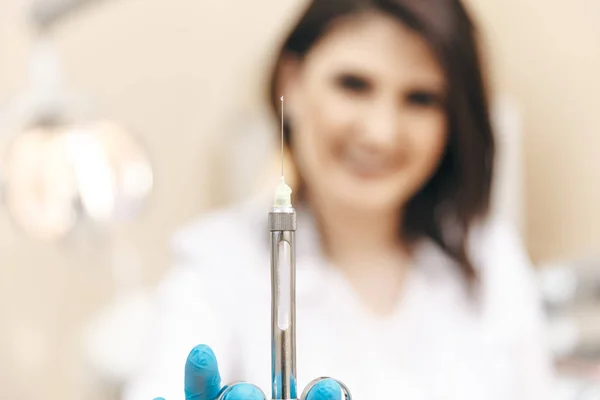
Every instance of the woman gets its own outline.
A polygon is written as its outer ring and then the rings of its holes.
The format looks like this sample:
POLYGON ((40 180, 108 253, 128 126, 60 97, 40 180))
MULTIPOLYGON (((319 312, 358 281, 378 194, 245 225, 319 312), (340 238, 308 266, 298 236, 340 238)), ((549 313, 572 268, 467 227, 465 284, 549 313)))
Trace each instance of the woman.
MULTIPOLYGON (((494 155, 494 144, 473 24, 459 0, 314 0, 285 41, 274 68, 269 100, 278 111, 280 94, 286 97, 286 141, 299 175, 295 203, 299 211, 297 242, 297 307, 298 385, 302 389, 311 379, 328 374, 346 383, 356 399, 546 399, 549 388, 550 362, 542 340, 542 319, 527 258, 514 233, 488 215, 494 155)), ((129 386, 127 400, 147 399, 158 394, 178 398, 183 377, 183 364, 192 346, 203 342, 215 351, 224 383, 240 379, 250 381, 269 393, 270 359, 270 288, 266 216, 272 202, 270 197, 211 214, 181 230, 173 241, 178 261, 163 284, 161 295, 164 318, 160 322, 149 368, 129 386)))

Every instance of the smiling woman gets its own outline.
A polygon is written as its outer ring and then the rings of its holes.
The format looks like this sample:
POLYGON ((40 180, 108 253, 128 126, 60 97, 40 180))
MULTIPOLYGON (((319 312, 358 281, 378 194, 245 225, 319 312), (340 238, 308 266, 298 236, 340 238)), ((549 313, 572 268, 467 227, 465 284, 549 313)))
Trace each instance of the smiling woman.
MULTIPOLYGON (((488 216, 495 148, 474 26, 459 0, 312 0, 276 54, 268 96, 277 120, 284 118, 283 135, 299 176, 293 203, 297 211, 296 253, 297 313, 297 387, 306 387, 311 377, 332 376, 346 384, 356 399, 528 400, 549 398, 551 369, 543 338, 542 315, 527 256, 512 228, 488 216), (282 93, 287 107, 280 111, 282 93)), ((275 383, 269 379, 271 347, 268 331, 270 316, 269 252, 266 216, 273 202, 270 196, 210 214, 182 229, 173 240, 178 262, 161 286, 161 315, 158 336, 147 361, 152 367, 131 382, 126 400, 144 400, 158 394, 179 394, 185 358, 192 347, 203 342, 215 350, 224 382, 243 380, 256 384, 265 391, 275 383)))

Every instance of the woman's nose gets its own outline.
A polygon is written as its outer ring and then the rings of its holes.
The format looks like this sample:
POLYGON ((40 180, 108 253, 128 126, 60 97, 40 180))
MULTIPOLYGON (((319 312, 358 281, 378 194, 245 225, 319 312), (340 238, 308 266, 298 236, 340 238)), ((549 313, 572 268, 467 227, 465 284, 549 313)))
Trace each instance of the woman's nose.
POLYGON ((398 142, 400 133, 399 118, 398 110, 395 104, 389 104, 392 102, 374 102, 362 122, 362 138, 365 143, 371 146, 376 147, 388 148, 398 142))

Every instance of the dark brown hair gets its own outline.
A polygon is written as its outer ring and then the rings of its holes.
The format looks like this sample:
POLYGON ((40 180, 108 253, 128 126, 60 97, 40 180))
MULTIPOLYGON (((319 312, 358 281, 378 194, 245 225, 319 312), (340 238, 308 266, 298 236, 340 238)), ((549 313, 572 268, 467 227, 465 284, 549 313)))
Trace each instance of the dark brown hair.
MULTIPOLYGON (((469 281, 473 281, 477 275, 466 250, 469 228, 475 220, 487 214, 489 207, 495 148, 493 134, 488 111, 488 103, 474 26, 466 10, 459 0, 313 0, 282 46, 273 71, 269 91, 269 100, 275 113, 279 116, 279 72, 283 59, 287 56, 293 56, 301 60, 328 31, 332 23, 344 17, 368 11, 377 11, 393 17, 422 36, 432 49, 444 71, 448 85, 448 96, 446 108, 449 122, 449 141, 439 168, 430 180, 406 205, 401 233, 411 243, 425 237, 433 240, 447 254, 457 262, 469 281)), ((286 121, 285 132, 286 145, 290 145, 292 132, 286 121)))

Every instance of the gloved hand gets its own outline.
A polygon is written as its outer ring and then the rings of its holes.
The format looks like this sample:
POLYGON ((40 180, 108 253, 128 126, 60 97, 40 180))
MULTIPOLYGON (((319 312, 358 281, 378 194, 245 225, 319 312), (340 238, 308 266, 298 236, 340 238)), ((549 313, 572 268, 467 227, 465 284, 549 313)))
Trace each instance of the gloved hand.
MULTIPOLYGON (((185 367, 185 392, 186 400, 215 400, 223 388, 221 384, 221 379, 215 354, 209 346, 205 345, 198 345, 189 353, 185 367)), ((337 382, 328 379, 320 382, 308 393, 307 400, 341 400, 341 389, 337 382)), ((236 386, 227 394, 224 400, 263 400, 263 395, 257 388, 249 384, 242 384, 236 386)), ((162 398, 157 398, 153 400, 166 400, 162 398)))

